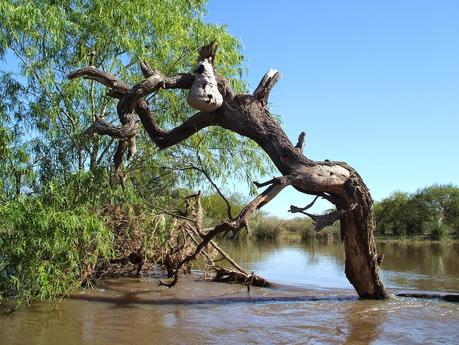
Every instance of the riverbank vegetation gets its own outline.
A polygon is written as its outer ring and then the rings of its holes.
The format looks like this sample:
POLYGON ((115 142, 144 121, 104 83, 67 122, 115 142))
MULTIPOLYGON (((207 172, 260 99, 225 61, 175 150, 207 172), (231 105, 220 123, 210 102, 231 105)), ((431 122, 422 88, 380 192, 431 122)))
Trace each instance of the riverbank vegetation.
POLYGON ((332 226, 328 226, 318 232, 314 228, 314 224, 312 220, 306 217, 298 217, 291 219, 283 219, 260 212, 260 213, 255 216, 251 223, 249 232, 247 234, 248 237, 254 240, 275 240, 298 241, 312 241, 317 240, 321 242, 330 242, 340 240, 340 228, 339 221, 334 223, 332 226))

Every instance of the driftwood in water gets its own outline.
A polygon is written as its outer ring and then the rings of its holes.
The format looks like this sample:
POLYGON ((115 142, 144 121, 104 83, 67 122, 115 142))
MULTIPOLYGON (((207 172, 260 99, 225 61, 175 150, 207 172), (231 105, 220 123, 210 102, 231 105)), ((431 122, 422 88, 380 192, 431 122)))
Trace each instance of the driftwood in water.
POLYGON ((247 285, 247 289, 250 290, 250 286, 266 287, 270 287, 272 284, 265 279, 257 275, 253 272, 248 275, 245 273, 231 269, 225 268, 226 267, 213 266, 212 268, 215 272, 215 276, 213 279, 214 281, 225 282, 234 282, 241 283, 247 285))
MULTIPOLYGON (((159 89, 190 89, 194 81, 194 75, 186 73, 166 77, 142 62, 142 69, 145 79, 132 87, 105 72, 89 67, 78 70, 68 75, 71 79, 80 77, 95 80, 109 88, 109 96, 119 99, 117 110, 121 125, 116 126, 102 119, 96 119, 88 132, 108 135, 120 139, 115 161, 116 171, 120 170, 120 158, 126 150, 130 156, 135 150, 135 136, 137 132, 136 118, 138 117, 153 143, 162 149, 178 144, 202 129, 211 126, 219 126, 254 140, 267 154, 282 175, 259 185, 268 187, 244 208, 238 216, 219 224, 204 234, 194 253, 187 256, 180 263, 178 268, 194 260, 204 247, 218 234, 229 232, 237 233, 248 224, 248 216, 271 200, 287 186, 292 186, 300 192, 324 198, 336 206, 337 211, 330 215, 314 216, 313 219, 320 228, 339 219, 341 227, 341 236, 344 242, 346 258, 345 265, 345 274, 361 298, 386 298, 387 294, 380 278, 377 252, 373 234, 375 224, 372 206, 373 202, 368 189, 358 173, 346 163, 335 161, 315 161, 308 158, 301 152, 304 145, 304 134, 300 135, 297 145, 293 145, 275 118, 271 116, 268 107, 268 98, 271 90, 280 78, 280 73, 271 69, 263 78, 253 94, 235 94, 225 79, 215 73, 219 92, 223 99, 223 104, 213 112, 200 111, 176 128, 166 130, 159 127, 149 107, 146 97, 159 89)), ((214 60, 217 46, 213 43, 201 49, 199 61, 206 59, 214 60)), ((306 208, 293 207, 292 212, 304 212, 306 208)))

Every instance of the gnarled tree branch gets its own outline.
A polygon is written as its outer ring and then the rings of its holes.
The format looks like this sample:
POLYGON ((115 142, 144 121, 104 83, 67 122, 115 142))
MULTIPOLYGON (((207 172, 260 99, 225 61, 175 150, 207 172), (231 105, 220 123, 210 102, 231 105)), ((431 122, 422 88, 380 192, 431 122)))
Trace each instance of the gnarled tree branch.
POLYGON ((157 124, 145 100, 143 100, 137 103, 136 110, 141 122, 150 138, 159 148, 163 149, 177 144, 188 138, 202 129, 210 126, 217 125, 218 121, 217 120, 218 112, 207 113, 199 112, 187 120, 179 126, 171 130, 165 130, 160 128, 157 124))
POLYGON ((134 120, 128 122, 124 125, 116 126, 103 119, 98 119, 92 123, 90 127, 87 128, 84 133, 86 135, 98 134, 101 135, 107 135, 113 138, 118 139, 127 139, 132 137, 136 135, 138 127, 134 120))
POLYGON ((70 79, 80 78, 94 80, 109 88, 113 91, 118 95, 124 95, 128 92, 129 88, 127 84, 113 76, 103 71, 101 71, 92 66, 80 69, 69 74, 68 77, 70 79))

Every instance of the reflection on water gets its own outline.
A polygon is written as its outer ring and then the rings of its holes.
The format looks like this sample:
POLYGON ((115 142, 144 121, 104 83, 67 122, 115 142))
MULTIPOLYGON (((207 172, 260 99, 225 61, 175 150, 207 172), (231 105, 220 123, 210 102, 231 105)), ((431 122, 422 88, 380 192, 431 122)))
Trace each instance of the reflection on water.
POLYGON ((231 242, 226 242, 222 244, 226 251, 250 271, 254 271, 270 281, 278 283, 311 286, 318 288, 352 288, 344 274, 344 252, 341 245, 321 245, 317 243, 302 244, 298 244, 259 242, 244 242, 240 241, 235 243, 231 242))
POLYGON ((378 248, 380 252, 384 253, 383 272, 382 276, 388 287, 402 287, 425 290, 444 290, 459 291, 459 243, 430 243, 416 242, 412 243, 408 242, 387 242, 378 244, 378 248))
MULTIPOLYGON (((343 273, 344 258, 341 244, 317 244, 299 245, 264 243, 240 243, 223 244, 231 254, 251 269, 277 282, 295 284, 274 289, 253 288, 248 294, 244 286, 203 282, 196 276, 179 280, 178 286, 172 289, 158 286, 158 278, 101 281, 96 290, 84 291, 74 297, 82 300, 65 300, 53 310, 47 303, 35 303, 10 315, 0 315, 0 344, 195 344, 403 344, 455 344, 459 338, 459 304, 441 301, 404 298, 392 298, 386 301, 360 301, 348 286, 343 273)), ((381 243, 378 250, 385 253, 383 277, 387 286, 410 288, 458 290, 457 244, 442 245, 402 243, 381 243)))
MULTIPOLYGON (((240 241, 238 242, 226 242, 222 245, 232 256, 251 271, 255 271, 269 280, 285 284, 294 284, 324 288, 352 288, 344 274, 344 249, 342 243, 319 243, 315 242, 299 244, 261 242, 256 243, 240 241)), ((459 291, 459 243, 397 242, 378 242, 378 252, 384 254, 384 260, 382 266, 382 278, 387 288, 397 288, 425 290, 459 291)))

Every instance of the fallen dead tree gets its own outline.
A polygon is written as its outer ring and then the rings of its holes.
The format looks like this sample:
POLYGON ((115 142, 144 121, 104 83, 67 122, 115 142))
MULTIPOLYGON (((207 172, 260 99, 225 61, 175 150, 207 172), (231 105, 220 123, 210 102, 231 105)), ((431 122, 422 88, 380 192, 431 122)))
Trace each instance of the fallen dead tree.
POLYGON ((263 183, 256 183, 257 187, 267 187, 237 215, 199 234, 200 239, 194 251, 181 259, 172 272, 172 282, 162 282, 167 286, 173 286, 178 278, 178 272, 196 258, 218 234, 236 233, 247 227, 249 216, 270 201, 287 186, 292 186, 300 192, 325 199, 336 206, 336 211, 326 215, 312 215, 306 212, 311 205, 304 207, 291 206, 291 212, 301 212, 313 218, 317 231, 339 219, 346 253, 345 274, 361 298, 386 298, 387 294, 379 274, 378 258, 373 233, 375 226, 372 199, 368 189, 358 173, 345 162, 331 161, 313 161, 303 154, 305 135, 301 132, 297 144, 293 145, 275 118, 271 116, 268 107, 268 98, 272 88, 280 78, 280 72, 271 70, 263 77, 253 94, 235 94, 226 80, 215 72, 213 65, 215 60, 217 45, 213 43, 201 48, 196 73, 204 76, 195 78, 194 74, 184 73, 166 77, 143 61, 140 66, 145 79, 132 87, 113 76, 92 66, 70 73, 69 78, 82 78, 95 80, 109 88, 108 96, 119 100, 117 108, 120 125, 116 126, 98 117, 86 132, 90 134, 108 135, 119 140, 114 162, 117 175, 123 184, 122 162, 126 153, 129 158, 136 152, 137 117, 153 143, 163 149, 179 143, 206 127, 219 126, 254 140, 268 155, 282 175, 263 183), (160 89, 192 89, 194 94, 188 97, 188 103, 200 111, 176 128, 166 130, 159 127, 145 97, 160 89), (194 92, 199 85, 207 91, 206 78, 214 78, 218 89, 211 87, 209 92, 194 92))

